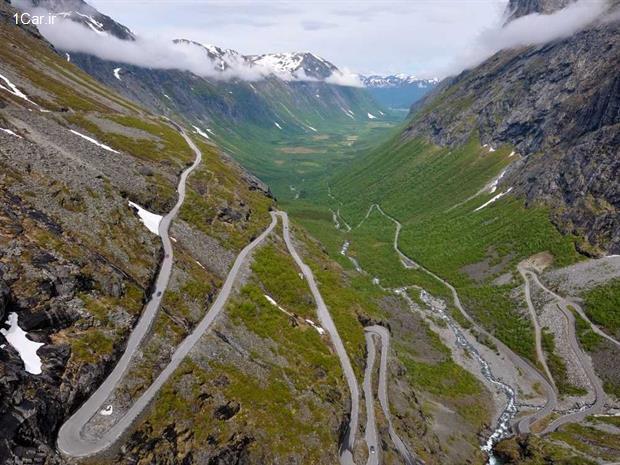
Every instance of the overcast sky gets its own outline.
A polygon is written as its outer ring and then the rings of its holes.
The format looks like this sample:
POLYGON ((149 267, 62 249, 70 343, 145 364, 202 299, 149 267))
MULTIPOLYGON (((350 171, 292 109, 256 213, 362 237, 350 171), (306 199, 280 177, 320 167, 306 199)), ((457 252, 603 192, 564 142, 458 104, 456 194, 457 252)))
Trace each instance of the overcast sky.
POLYGON ((245 54, 256 54, 281 51, 310 51, 331 61, 339 67, 362 73, 407 73, 425 77, 443 76, 457 57, 466 54, 468 49, 485 30, 495 28, 501 23, 507 0, 476 0, 340 1, 186 0, 88 0, 93 6, 129 27, 141 36, 167 38, 186 38, 235 49, 245 54))

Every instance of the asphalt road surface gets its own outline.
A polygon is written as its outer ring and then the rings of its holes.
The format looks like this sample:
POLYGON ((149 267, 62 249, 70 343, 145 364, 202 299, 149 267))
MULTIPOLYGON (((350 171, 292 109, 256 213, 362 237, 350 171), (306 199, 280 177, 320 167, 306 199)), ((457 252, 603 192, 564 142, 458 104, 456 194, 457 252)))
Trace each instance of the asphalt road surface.
POLYGON ((406 465, 415 465, 419 463, 398 435, 393 426, 388 398, 388 382, 387 375, 390 334, 388 329, 379 325, 366 327, 367 363, 364 380, 364 392, 366 397, 367 415, 366 441, 370 451, 371 444, 376 452, 370 454, 366 465, 376 465, 380 463, 374 412, 374 400, 372 392, 372 375, 376 353, 374 337, 378 337, 381 342, 381 354, 379 370, 378 391, 378 397, 384 416, 388 422, 388 430, 390 438, 403 459, 406 465))
POLYGON ((272 221, 268 228, 258 237, 242 250, 236 259, 215 301, 203 319, 194 330, 177 348, 173 354, 170 362, 151 385, 138 399, 118 422, 97 440, 85 439, 82 434, 84 426, 100 409, 125 374, 132 358, 149 329, 161 303, 172 269, 173 252, 168 232, 171 221, 176 215, 184 200, 186 179, 201 161, 201 152, 182 130, 181 133, 197 156, 193 165, 183 172, 178 187, 179 198, 176 205, 162 220, 159 231, 164 245, 165 255, 152 296, 130 336, 124 353, 111 373, 97 390, 60 428, 57 443, 59 451, 65 455, 75 457, 87 457, 98 453, 113 445, 131 425, 139 414, 143 411, 200 338, 210 326, 225 306, 240 268, 249 254, 274 228, 277 223, 276 215, 272 212, 272 221))
POLYGON ((351 402, 351 408, 348 432, 347 436, 342 446, 340 460, 342 465, 349 465, 354 464, 353 455, 353 449, 359 421, 359 387, 349 358, 345 348, 327 307, 322 297, 315 280, 312 271, 309 266, 305 264, 297 252, 291 239, 289 228, 289 221, 286 212, 276 212, 282 218, 283 226, 283 236, 289 252, 304 276, 314 297, 317 307, 317 315, 322 326, 328 333, 342 367, 344 375, 349 387, 351 402))

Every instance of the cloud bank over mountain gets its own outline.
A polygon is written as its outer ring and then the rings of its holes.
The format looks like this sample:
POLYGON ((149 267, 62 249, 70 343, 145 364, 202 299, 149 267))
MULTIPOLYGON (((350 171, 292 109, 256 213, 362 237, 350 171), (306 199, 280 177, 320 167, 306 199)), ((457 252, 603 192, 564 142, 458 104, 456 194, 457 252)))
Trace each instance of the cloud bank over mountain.
POLYGON ((500 50, 533 45, 540 45, 569 36, 589 25, 603 14, 607 8, 606 0, 579 0, 573 4, 552 14, 540 14, 536 13, 520 17, 500 27, 490 28, 484 30, 466 53, 456 58, 446 71, 446 74, 454 74, 477 65, 500 50))
POLYGON ((199 76, 223 80, 238 79, 249 81, 257 81, 272 75, 287 81, 316 81, 321 80, 335 85, 361 87, 361 83, 355 74, 347 70, 340 70, 324 60, 309 53, 292 53, 272 55, 284 58, 285 66, 272 60, 258 60, 252 56, 244 56, 232 50, 223 49, 186 40, 171 41, 162 39, 138 37, 133 41, 124 40, 64 18, 58 17, 54 25, 44 25, 40 27, 41 32, 55 47, 69 52, 90 54, 106 60, 143 67, 158 69, 177 69, 191 72, 199 76), (303 60, 308 57, 331 71, 328 76, 314 76, 305 69, 303 60))

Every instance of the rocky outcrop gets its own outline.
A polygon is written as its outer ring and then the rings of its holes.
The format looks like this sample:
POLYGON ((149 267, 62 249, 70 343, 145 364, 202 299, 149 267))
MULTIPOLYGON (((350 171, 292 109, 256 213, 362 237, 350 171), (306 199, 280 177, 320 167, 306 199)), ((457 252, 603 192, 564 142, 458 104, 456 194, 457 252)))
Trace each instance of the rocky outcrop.
MULTIPOLYGON (((620 57, 620 21, 603 19, 567 38, 554 41, 540 46, 501 51, 479 66, 445 82, 426 102, 412 109, 414 115, 405 137, 423 136, 440 145, 451 146, 463 144, 473 134, 479 134, 482 143, 494 145, 509 144, 524 158, 505 180, 531 205, 543 202, 553 207, 552 219, 561 230, 586 238, 580 246, 583 252, 594 255, 620 252, 620 160, 618 153, 620 138, 620 79, 616 70, 620 57)), ((561 6, 564 2, 540 2, 516 1, 511 3, 527 11, 534 7, 548 9, 561 6)))
POLYGON ((9 293, 10 291, 6 283, 2 279, 0 274, 0 322, 5 320, 6 309, 8 305, 9 297, 9 293))
POLYGON ((507 21, 511 21, 520 17, 535 13, 542 14, 550 14, 563 8, 576 1, 577 0, 510 0, 507 9, 507 21))

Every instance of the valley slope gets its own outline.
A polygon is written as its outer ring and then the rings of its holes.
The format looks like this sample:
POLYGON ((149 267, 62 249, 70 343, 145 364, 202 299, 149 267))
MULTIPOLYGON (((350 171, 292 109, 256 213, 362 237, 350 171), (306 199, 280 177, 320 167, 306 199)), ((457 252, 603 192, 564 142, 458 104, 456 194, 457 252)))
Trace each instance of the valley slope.
MULTIPOLYGON (((95 461, 113 464, 175 464, 334 463, 350 452, 345 462, 399 464, 409 454, 429 465, 483 463, 500 438, 495 455, 510 464, 586 464, 618 460, 620 431, 613 413, 619 404, 617 299, 619 295, 620 258, 603 256, 618 253, 618 89, 614 63, 618 62, 618 22, 600 21, 569 37, 539 46, 499 52, 479 66, 443 82, 413 108, 404 125, 379 107, 364 90, 317 80, 284 80, 275 75, 256 81, 207 79, 186 71, 149 69, 53 49, 35 30, 10 24, 11 6, 0 2, 0 76, 0 197, 0 319, 8 325, 13 314, 29 338, 41 343, 42 374, 29 372, 16 348, 2 340, 0 458, 8 463, 71 463, 55 447, 59 428, 100 385, 117 362, 152 292, 163 302, 124 375, 83 431, 85 439, 98 437, 122 417, 172 361, 180 365, 121 439, 95 461), (169 233, 174 257, 170 281, 162 296, 154 281, 165 254, 159 239, 128 201, 164 216, 176 202, 179 175, 196 157, 178 130, 182 126, 204 158, 187 180, 187 195, 169 233), (230 295, 182 363, 172 356, 212 308, 225 281, 230 295), (263 236, 276 207, 274 190, 293 221, 284 231, 280 223, 263 236), (355 383, 387 377, 387 388, 364 382, 363 399, 354 399, 355 383), (561 424, 581 408, 604 416, 581 418, 577 424, 561 424), (259 236, 262 241, 229 273, 240 251, 259 236), (381 361, 372 366, 373 332, 382 338, 381 361), (351 412, 359 413, 359 429, 348 432, 351 412), (592 366, 600 384, 588 378, 592 366)), ((334 66, 310 54, 247 57, 216 47, 186 42, 225 69, 233 60, 265 61, 326 77, 334 66)), ((132 32, 90 10, 71 16, 133 42, 132 32)), ((566 2, 538 0, 510 1, 510 20, 533 11, 551 12, 566 2)), ((62 0, 53 8, 85 8, 83 1, 62 0)))

